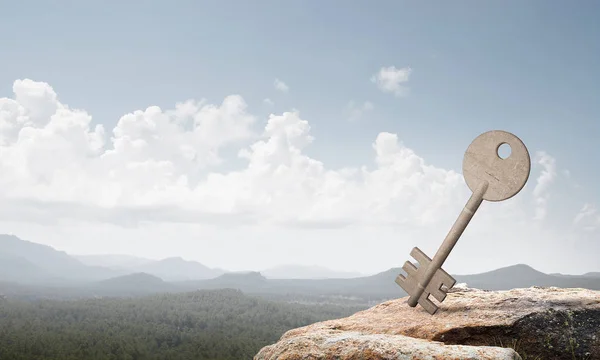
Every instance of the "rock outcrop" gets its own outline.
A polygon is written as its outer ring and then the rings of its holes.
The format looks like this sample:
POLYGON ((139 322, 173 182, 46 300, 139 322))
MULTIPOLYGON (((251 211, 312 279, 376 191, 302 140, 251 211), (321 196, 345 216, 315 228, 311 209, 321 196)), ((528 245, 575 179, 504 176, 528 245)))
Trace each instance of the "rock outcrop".
POLYGON ((536 287, 506 291, 487 291, 459 287, 450 292, 435 315, 431 316, 420 307, 412 308, 407 305, 407 297, 385 302, 346 318, 321 322, 286 332, 276 344, 265 347, 255 356, 255 360, 294 359, 446 359, 526 359, 573 360, 577 359, 600 360, 600 291, 580 289, 542 288, 536 287))

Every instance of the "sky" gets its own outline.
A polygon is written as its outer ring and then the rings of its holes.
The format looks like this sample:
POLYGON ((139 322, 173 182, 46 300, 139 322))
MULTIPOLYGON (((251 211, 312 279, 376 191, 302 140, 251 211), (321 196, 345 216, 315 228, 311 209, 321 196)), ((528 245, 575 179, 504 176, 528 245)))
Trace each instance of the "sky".
POLYGON ((600 84, 600 3, 590 0, 574 2, 535 0, 428 2, 388 1, 158 1, 0 1, 0 231, 75 254, 127 254, 156 259, 177 256, 233 271, 258 270, 284 264, 312 265, 371 274, 403 265, 415 245, 432 257, 471 194, 462 177, 463 152, 478 135, 489 130, 511 131, 525 143, 531 155, 531 175, 523 190, 508 201, 483 203, 443 267, 454 274, 478 273, 523 262, 543 272, 579 274, 600 269, 600 84))

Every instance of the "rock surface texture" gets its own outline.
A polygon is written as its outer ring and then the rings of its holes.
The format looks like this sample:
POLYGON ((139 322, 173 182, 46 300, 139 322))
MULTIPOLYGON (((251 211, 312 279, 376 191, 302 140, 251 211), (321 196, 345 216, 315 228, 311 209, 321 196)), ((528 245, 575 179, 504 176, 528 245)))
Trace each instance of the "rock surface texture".
POLYGON ((385 302, 346 318, 321 322, 286 332, 276 344, 265 347, 255 356, 255 360, 328 359, 395 359, 399 360, 436 359, 487 359, 600 360, 600 291, 581 289, 539 288, 515 289, 508 291, 486 291, 467 288, 463 286, 450 292, 435 315, 431 316, 420 307, 412 308, 407 305, 407 297, 385 302))

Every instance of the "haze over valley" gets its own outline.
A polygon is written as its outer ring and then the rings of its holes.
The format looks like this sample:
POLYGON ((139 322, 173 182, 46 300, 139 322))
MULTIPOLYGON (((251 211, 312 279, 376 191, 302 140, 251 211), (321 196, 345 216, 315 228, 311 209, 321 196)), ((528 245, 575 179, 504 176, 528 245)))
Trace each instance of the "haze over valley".
MULTIPOLYGON (((320 267, 286 266, 258 271, 242 271, 230 272, 225 269, 211 268, 194 261, 187 261, 181 258, 168 258, 160 260, 153 260, 123 255, 89 256, 73 256, 48 246, 27 241, 12 235, 0 235, 0 282, 0 293, 9 298, 34 298, 73 299, 89 297, 120 296, 137 296, 162 293, 179 293, 205 289, 236 289, 246 293, 284 301, 311 303, 353 304, 359 306, 366 306, 386 300, 406 296, 405 292, 394 282, 395 278, 404 271, 400 268, 392 268, 383 272, 367 275, 340 272, 320 267)), ((579 275, 545 274, 523 264, 519 264, 484 273, 469 275, 454 275, 457 280, 473 287, 490 290, 506 290, 519 287, 540 286, 581 287, 600 290, 600 274, 592 272, 579 275)))
MULTIPOLYGON (((13 235, 0 235, 0 317, 6 324, 0 331, 0 358, 27 359, 34 354, 44 354, 44 359, 102 359, 109 353, 118 359, 138 358, 143 359, 251 359, 261 347, 276 342, 285 331, 320 321, 348 316, 386 300, 399 298, 406 295, 393 280, 404 271, 397 267, 372 275, 366 275, 338 272, 321 267, 285 266, 264 270, 270 277, 256 271, 230 272, 179 258, 154 260, 125 255, 88 256, 72 255, 45 245, 23 240, 13 235)), ((535 286, 579 287, 600 290, 600 273, 594 272, 579 275, 545 274, 522 263, 485 273, 469 275, 455 275, 457 281, 479 289, 499 290, 535 286)))

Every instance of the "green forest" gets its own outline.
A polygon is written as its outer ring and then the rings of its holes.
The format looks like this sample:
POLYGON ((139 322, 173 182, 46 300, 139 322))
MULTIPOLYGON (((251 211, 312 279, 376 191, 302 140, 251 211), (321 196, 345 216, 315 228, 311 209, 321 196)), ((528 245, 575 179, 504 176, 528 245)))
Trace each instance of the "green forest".
POLYGON ((159 359, 163 360, 218 359, 251 359, 263 346, 275 343, 285 331, 323 320, 344 317, 362 309, 358 307, 331 305, 305 305, 276 302, 245 295, 240 291, 227 289, 177 294, 165 294, 134 298, 110 298, 67 301, 43 300, 28 302, 24 301, 0 300, 0 360, 7 360, 122 360, 159 359))

